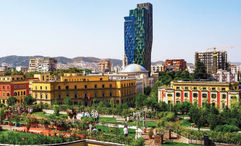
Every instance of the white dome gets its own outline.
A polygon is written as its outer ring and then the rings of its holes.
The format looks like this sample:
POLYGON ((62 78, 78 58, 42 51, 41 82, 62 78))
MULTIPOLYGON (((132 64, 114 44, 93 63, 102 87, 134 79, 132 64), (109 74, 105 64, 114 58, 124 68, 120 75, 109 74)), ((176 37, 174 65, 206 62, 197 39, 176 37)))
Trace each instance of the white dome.
POLYGON ((131 65, 127 65, 121 72, 148 72, 143 66, 136 64, 129 64, 131 65))

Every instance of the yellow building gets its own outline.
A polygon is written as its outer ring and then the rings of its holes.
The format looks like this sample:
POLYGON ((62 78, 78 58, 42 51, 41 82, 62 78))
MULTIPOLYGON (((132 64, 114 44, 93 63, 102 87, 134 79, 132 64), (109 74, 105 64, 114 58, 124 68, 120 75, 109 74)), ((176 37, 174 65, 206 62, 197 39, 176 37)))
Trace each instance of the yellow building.
POLYGON ((199 107, 203 106, 204 103, 208 103, 213 105, 220 109, 224 108, 225 106, 230 107, 233 103, 241 101, 240 100, 240 96, 239 83, 237 82, 230 83, 224 82, 215 82, 193 81, 175 81, 173 82, 172 82, 170 87, 162 87, 158 89, 158 98, 159 102, 163 102, 170 103, 174 104, 179 103, 186 101, 192 103, 196 103, 200 106, 199 107))
POLYGON ((72 99, 72 103, 75 104, 90 105, 93 99, 95 98, 100 101, 105 101, 109 102, 112 98, 117 103, 124 102, 124 100, 134 100, 136 93, 136 80, 113 80, 106 76, 102 76, 98 75, 94 76, 79 76, 68 75, 66 76, 62 76, 59 81, 33 81, 32 86, 32 95, 37 101, 37 103, 45 103, 50 104, 56 99, 58 103, 62 104, 65 97, 69 97, 72 99))

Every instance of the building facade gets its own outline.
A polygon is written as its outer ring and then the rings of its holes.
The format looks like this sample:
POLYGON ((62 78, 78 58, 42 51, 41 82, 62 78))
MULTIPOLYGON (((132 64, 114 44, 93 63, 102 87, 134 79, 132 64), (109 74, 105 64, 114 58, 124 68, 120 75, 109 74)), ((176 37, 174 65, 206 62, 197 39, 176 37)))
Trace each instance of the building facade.
POLYGON ((0 102, 4 104, 7 104, 7 99, 12 96, 16 97, 18 101, 18 103, 22 103, 24 99, 24 97, 29 95, 29 85, 28 81, 25 80, 23 75, 14 75, 10 76, 0 76, 0 102))
POLYGON ((53 58, 45 57, 43 58, 30 58, 29 63, 29 70, 27 71, 32 72, 44 72, 55 71, 57 68, 57 60, 53 58))
POLYGON ((100 72, 104 73, 107 72, 111 72, 111 62, 112 61, 108 60, 102 59, 104 60, 100 60, 99 65, 100 72))
POLYGON ((162 64, 158 64, 156 65, 151 65, 151 71, 152 73, 159 72, 164 72, 165 70, 165 66, 162 64))
POLYGON ((144 67, 150 72, 151 70, 151 55, 152 47, 153 35, 152 4, 148 3, 144 3, 140 4, 137 4, 137 8, 133 10, 130 10, 129 15, 129 16, 123 18, 125 19, 124 26, 124 43, 125 49, 124 60, 124 66, 135 63, 140 65, 144 67))
POLYGON ((231 70, 231 72, 224 70, 218 70, 216 74, 213 75, 213 78, 218 81, 221 82, 239 82, 239 74, 236 72, 232 72, 231 70))
POLYGON ((211 75, 212 74, 213 74, 217 73, 218 69, 227 70, 228 68, 227 56, 227 52, 225 51, 209 51, 207 52, 196 52, 195 55, 195 63, 199 60, 203 63, 205 64, 207 71, 207 73, 211 75))
POLYGON ((222 109, 226 107, 230 107, 233 103, 240 102, 240 94, 239 83, 237 82, 228 83, 212 82, 203 82, 199 81, 193 82, 189 81, 174 81, 176 82, 172 82, 170 87, 162 87, 158 89, 158 101, 168 103, 175 104, 183 102, 187 102, 194 103, 198 104, 199 107, 201 107, 206 103, 210 104, 217 107, 218 109, 222 109))
POLYGON ((187 65, 185 60, 183 59, 173 59, 169 60, 166 60, 165 63, 165 70, 168 71, 183 71, 187 69, 187 65))
POLYGON ((113 80, 106 76, 102 76, 62 76, 59 81, 52 81, 44 82, 36 81, 32 83, 32 96, 36 99, 37 103, 42 103, 51 104, 55 99, 58 103, 62 104, 64 98, 69 97, 71 98, 73 104, 86 105, 91 105, 93 99, 97 99, 97 101, 104 101, 109 102, 113 98, 116 104, 126 102, 124 101, 129 101, 134 99, 136 95, 136 80, 123 79, 117 80, 113 80))

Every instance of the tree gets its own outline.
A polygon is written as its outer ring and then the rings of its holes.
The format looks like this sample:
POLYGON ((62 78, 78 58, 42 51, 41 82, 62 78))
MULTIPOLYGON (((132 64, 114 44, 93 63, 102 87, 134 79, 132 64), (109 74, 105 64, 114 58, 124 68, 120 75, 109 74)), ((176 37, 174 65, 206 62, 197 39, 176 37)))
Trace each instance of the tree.
POLYGON ((32 96, 28 95, 30 96, 25 96, 24 99, 24 104, 27 105, 32 105, 35 100, 32 96))
POLYGON ((151 88, 152 87, 148 86, 144 88, 144 94, 148 96, 149 96, 151 92, 151 88))
POLYGON ((7 104, 10 106, 15 105, 17 102, 18 101, 16 97, 9 97, 7 100, 7 104))
POLYGON ((200 79, 198 80, 203 79, 207 79, 207 76, 206 67, 204 63, 202 63, 199 59, 196 63, 194 73, 194 79, 200 79))
POLYGON ((71 105, 71 98, 68 96, 64 98, 63 103, 66 105, 71 105))
POLYGON ((135 99, 135 104, 137 109, 138 107, 138 109, 142 107, 144 104, 143 104, 145 100, 147 97, 146 95, 140 93, 138 94, 137 95, 135 99))

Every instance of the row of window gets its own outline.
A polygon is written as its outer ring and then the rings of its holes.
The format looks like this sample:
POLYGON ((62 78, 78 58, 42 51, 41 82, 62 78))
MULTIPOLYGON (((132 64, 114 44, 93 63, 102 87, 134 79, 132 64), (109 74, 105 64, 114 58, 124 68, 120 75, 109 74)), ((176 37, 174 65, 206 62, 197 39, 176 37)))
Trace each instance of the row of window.
MULTIPOLYGON (((221 94, 221 98, 224 99, 228 98, 227 97, 227 95, 225 94, 221 94)), ((202 93, 202 98, 206 98, 209 96, 205 93, 202 93)), ((211 98, 217 98, 217 94, 211 94, 211 98)), ((198 93, 193 93, 193 97, 196 98, 198 97, 198 93)), ((181 94, 180 93, 176 93, 176 97, 181 97, 181 94)), ((184 97, 189 97, 189 94, 188 93, 184 93, 184 97)), ((234 96, 231 96, 231 99, 235 99, 238 97, 234 96)), ((172 94, 167 94, 168 97, 172 97, 172 94)))
MULTIPOLYGON (((40 99, 48 99, 48 94, 47 93, 45 94, 41 93, 40 95, 40 99)), ((85 93, 84 98, 86 98, 84 99, 89 98, 90 94, 89 96, 88 93, 85 93)), ((106 97, 106 96, 105 92, 102 92, 102 95, 99 97, 106 97)), ((109 92, 109 97, 112 97, 113 95, 113 93, 111 92, 109 92)), ((59 99, 62 99, 62 95, 60 93, 58 96, 59 99)), ((94 97, 98 97, 98 94, 96 93, 95 92, 94 97)), ((75 93, 74 98, 78 98, 78 95, 76 94, 75 93)), ((35 97, 36 98, 38 98, 38 94, 36 92, 35 97)), ((68 93, 67 93, 65 97, 70 97, 68 93)))
MULTIPOLYGON (((8 89, 8 91, 10 87, 8 86, 2 86, 3 91, 4 89, 8 89)), ((0 85, 0 89, 1 91, 1 87, 0 85)))
MULTIPOLYGON (((225 108, 227 106, 226 103, 222 103, 222 108, 225 108)), ((216 103, 214 102, 210 104, 213 106, 216 106, 216 103)), ((202 102, 202 106, 203 106, 207 103, 202 102)), ((176 101, 177 104, 181 103, 179 102, 181 101, 176 101)), ((171 102, 169 99, 168 103, 170 104, 171 102)), ((196 102, 194 102, 194 104, 199 104, 196 102)))
MULTIPOLYGON (((6 81, 4 80, 8 81, 11 79, 8 77, 2 77, 1 79, 0 77, 0 81, 6 81)), ((17 77, 16 80, 23 80, 22 76, 21 78, 17 77)), ((15 79, 13 76, 12 80, 14 81, 15 79)))
MULTIPOLYGON (((191 87, 184 87, 185 90, 187 90, 191 89, 191 87)), ((217 89, 213 87, 213 88, 210 89, 213 91, 215 91, 217 89)), ((176 87, 177 90, 180 90, 182 88, 180 87, 176 87)), ((193 90, 197 90, 198 88, 197 87, 193 87, 193 90)), ((207 87, 203 87, 202 90, 207 90, 207 87)), ((221 88, 222 91, 226 91, 226 88, 221 88)))
MULTIPOLYGON (((17 91, 19 92, 14 92, 14 96, 25 96, 26 94, 26 92, 24 91, 17 91)), ((10 96, 10 93, 9 92, 5 93, 3 90, 2 94, 4 98, 5 96, 8 97, 10 96)), ((1 96, 1 91, 0 94, 1 96)))

